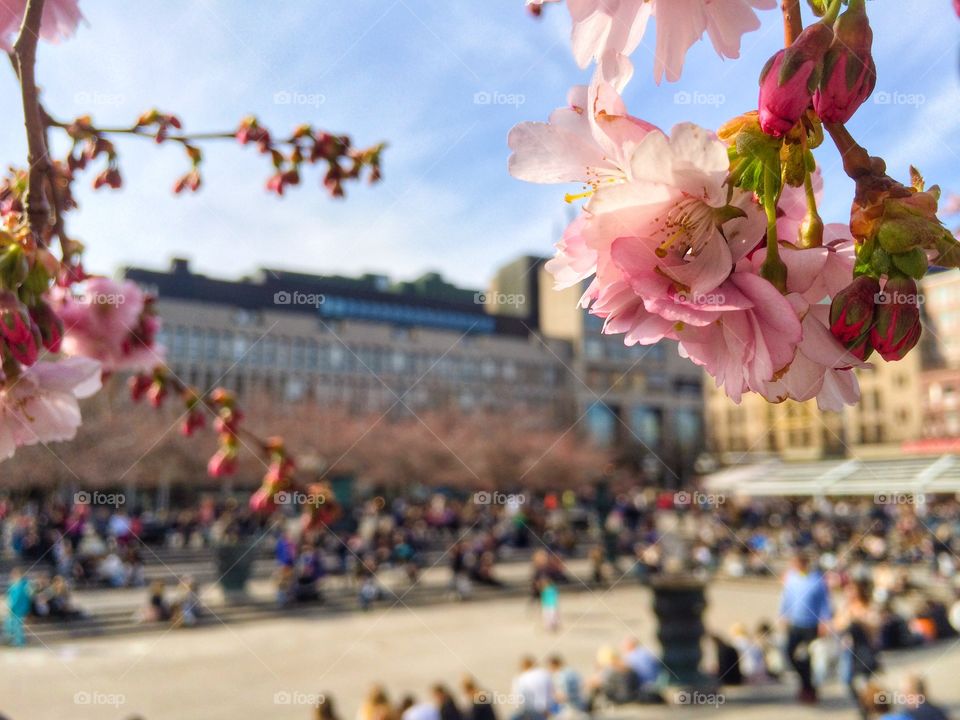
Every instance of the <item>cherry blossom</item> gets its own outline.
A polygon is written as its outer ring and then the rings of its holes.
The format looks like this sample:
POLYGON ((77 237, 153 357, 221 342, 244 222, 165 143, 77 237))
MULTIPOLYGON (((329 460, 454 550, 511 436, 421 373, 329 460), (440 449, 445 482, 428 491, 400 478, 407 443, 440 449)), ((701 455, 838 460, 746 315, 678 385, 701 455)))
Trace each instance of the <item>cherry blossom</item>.
POLYGON ((96 361, 85 358, 70 358, 52 362, 41 361, 24 370, 17 376, 7 378, 5 384, 0 385, 0 461, 13 456, 17 447, 49 442, 72 440, 81 422, 81 415, 77 399, 91 396, 100 389, 101 367, 96 361))
MULTIPOLYGON (((72 37, 83 17, 78 5, 78 0, 46 0, 43 11, 40 36, 51 43, 72 37)), ((0 48, 8 52, 12 50, 13 42, 22 22, 28 0, 4 0, 0 5, 0 48)))
POLYGON ((155 335, 159 327, 159 321, 152 313, 152 302, 134 282, 95 277, 85 281, 79 294, 66 293, 61 296, 56 308, 64 322, 65 332, 61 348, 66 355, 92 358, 101 362, 104 372, 122 371, 145 371, 153 368, 162 358, 160 350, 155 347, 155 335))
MULTIPOLYGON (((760 28, 760 22, 754 10, 776 8, 776 0, 566 0, 573 24, 572 37, 573 54, 580 67, 586 67, 592 60, 599 64, 603 77, 612 82, 628 80, 633 67, 623 60, 639 46, 651 17, 655 17, 657 29, 654 74, 658 84, 665 75, 670 82, 680 79, 686 53, 706 32, 718 54, 725 58, 739 58, 742 35, 760 28)), ((528 5, 537 6, 558 0, 528 0, 528 5)))

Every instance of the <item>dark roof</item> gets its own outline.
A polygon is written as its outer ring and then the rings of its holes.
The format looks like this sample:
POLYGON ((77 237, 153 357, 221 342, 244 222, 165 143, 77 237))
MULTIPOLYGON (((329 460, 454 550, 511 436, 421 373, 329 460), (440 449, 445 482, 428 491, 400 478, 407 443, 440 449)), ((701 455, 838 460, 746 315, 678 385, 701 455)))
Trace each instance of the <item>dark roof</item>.
MULTIPOLYGON (((226 305, 249 311, 267 310, 317 314, 317 309, 311 305, 278 304, 275 299, 278 293, 301 293, 388 305, 401 305, 408 308, 456 313, 459 317, 476 316, 478 332, 515 335, 529 335, 528 323, 521 319, 498 316, 487 313, 484 305, 474 301, 477 291, 452 286, 433 273, 411 282, 390 285, 383 276, 367 275, 356 278, 337 276, 324 276, 280 270, 261 269, 253 276, 234 281, 214 278, 192 272, 185 260, 175 259, 169 271, 164 272, 135 267, 124 267, 122 276, 143 286, 158 297, 226 305)), ((396 325, 412 324, 397 320, 396 325)), ((474 324, 467 320, 465 328, 474 324)))

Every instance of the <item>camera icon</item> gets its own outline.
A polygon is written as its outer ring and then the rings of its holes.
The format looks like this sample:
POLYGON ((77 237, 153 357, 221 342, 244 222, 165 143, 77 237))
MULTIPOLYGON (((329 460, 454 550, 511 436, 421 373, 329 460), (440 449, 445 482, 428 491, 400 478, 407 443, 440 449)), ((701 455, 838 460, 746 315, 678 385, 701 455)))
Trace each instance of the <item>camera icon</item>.
POLYGON ((293 503, 293 493, 286 491, 279 491, 274 497, 274 502, 278 505, 289 505, 293 503))
POLYGON ((674 494, 674 505, 689 505, 692 500, 691 494, 686 491, 680 491, 674 494))
POLYGON ((680 691, 675 694, 674 699, 675 704, 680 705, 687 705, 691 704, 692 700, 692 696, 690 692, 686 691, 680 691))
POLYGON ((887 105, 891 104, 892 100, 892 94, 886 91, 879 91, 874 94, 874 103, 880 105, 887 105))
POLYGON ((92 701, 92 697, 90 693, 85 691, 80 691, 75 694, 73 699, 75 704, 80 705, 90 705, 92 701))
POLYGON ((891 498, 888 493, 879 492, 875 494, 874 500, 875 504, 883 504, 881 505, 889 504, 891 498))
POLYGON ((692 102, 692 94, 686 91, 678 91, 674 96, 674 103, 677 105, 690 105, 692 102))
POLYGON ((279 305, 287 305, 291 304, 292 300, 292 294, 286 291, 279 291, 274 294, 274 304, 279 305))
POLYGON ((881 705, 887 705, 891 704, 892 700, 890 695, 887 691, 882 691, 874 694, 874 703, 881 705))
POLYGON ((478 305, 483 305, 487 304, 488 300, 488 293, 484 292, 478 292, 474 294, 474 303, 478 305))
POLYGON ((492 497, 491 493, 484 491, 479 492, 475 493, 473 499, 475 504, 489 505, 492 501, 492 497))
POLYGON ((491 694, 485 691, 479 691, 474 694, 474 702, 480 704, 492 704, 493 700, 491 694))
POLYGON ((492 101, 492 97, 491 93, 485 91, 481 91, 474 94, 473 99, 474 104, 479 105, 490 105, 492 101))
POLYGON ((288 91, 279 91, 274 93, 273 99, 274 104, 281 105, 289 105, 292 100, 292 94, 288 91))
POLYGON ((77 491, 74 496, 74 504, 90 504, 92 499, 91 494, 86 491, 77 491))
POLYGON ((290 692, 286 691, 277 691, 273 697, 273 701, 275 705, 288 705, 292 704, 292 696, 290 692))

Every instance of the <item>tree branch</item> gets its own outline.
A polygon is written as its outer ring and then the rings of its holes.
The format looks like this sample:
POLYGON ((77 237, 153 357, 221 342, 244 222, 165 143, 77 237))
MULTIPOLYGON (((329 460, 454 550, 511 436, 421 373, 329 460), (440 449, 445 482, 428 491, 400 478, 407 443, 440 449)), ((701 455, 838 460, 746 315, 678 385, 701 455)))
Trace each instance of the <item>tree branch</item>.
POLYGON ((24 204, 28 225, 37 243, 41 245, 46 243, 45 231, 49 220, 49 209, 43 189, 44 180, 49 176, 50 160, 45 139, 43 119, 39 103, 39 92, 36 84, 35 73, 36 56, 44 4, 44 0, 28 0, 23 20, 13 53, 21 88, 21 94, 28 148, 28 187, 24 199, 24 204))
POLYGON ((803 26, 801 10, 801 0, 782 0, 781 9, 783 14, 784 24, 785 47, 790 47, 803 30, 803 26))

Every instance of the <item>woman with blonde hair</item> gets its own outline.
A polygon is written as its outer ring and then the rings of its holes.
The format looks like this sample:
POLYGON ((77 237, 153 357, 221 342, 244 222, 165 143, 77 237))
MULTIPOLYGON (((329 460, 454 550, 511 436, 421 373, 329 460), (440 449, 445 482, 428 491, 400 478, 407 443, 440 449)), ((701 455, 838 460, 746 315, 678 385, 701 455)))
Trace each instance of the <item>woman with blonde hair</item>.
POLYGON ((388 697, 386 690, 382 685, 376 684, 370 690, 367 695, 358 712, 357 720, 393 720, 396 716, 390 703, 388 697))

